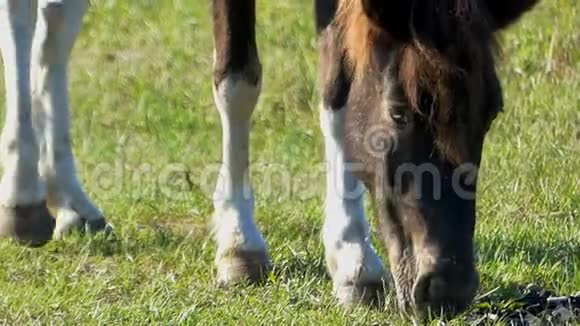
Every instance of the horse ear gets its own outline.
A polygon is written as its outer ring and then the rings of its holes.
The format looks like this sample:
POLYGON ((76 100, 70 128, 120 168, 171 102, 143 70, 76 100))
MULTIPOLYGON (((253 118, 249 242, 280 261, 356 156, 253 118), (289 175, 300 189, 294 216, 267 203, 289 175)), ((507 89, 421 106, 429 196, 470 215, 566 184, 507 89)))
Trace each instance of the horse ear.
MULTIPOLYGON (((413 39, 419 40, 423 42, 431 43, 435 48, 444 48, 448 39, 453 21, 446 14, 453 11, 455 0, 360 0, 365 15, 376 25, 393 37, 402 41, 407 41, 413 39)), ((476 0, 458 0, 467 4, 476 0)), ((466 8, 471 9, 471 6, 465 5, 466 8)))
POLYGON ((493 20, 494 27, 496 30, 505 28, 518 19, 523 14, 534 7, 539 1, 537 0, 484 0, 485 3, 493 20))
POLYGON ((413 5, 413 1, 407 0, 361 0, 363 9, 366 16, 376 25, 380 27, 390 35, 395 38, 402 40, 408 40, 411 36, 411 30, 410 25, 411 13, 413 5))

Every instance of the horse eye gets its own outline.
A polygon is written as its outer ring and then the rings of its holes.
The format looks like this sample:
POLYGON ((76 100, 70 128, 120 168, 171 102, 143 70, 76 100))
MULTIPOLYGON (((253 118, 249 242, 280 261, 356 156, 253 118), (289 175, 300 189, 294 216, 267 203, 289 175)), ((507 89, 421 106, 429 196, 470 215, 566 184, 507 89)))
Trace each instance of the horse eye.
POLYGON ((408 120, 407 115, 403 112, 399 110, 394 110, 390 112, 390 115, 393 120, 398 126, 403 127, 407 125, 408 124, 408 120))

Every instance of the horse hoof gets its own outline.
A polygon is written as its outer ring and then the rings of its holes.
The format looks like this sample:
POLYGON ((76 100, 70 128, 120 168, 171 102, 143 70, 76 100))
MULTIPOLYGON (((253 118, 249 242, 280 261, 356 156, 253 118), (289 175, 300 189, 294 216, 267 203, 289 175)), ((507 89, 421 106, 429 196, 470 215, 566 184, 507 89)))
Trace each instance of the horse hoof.
POLYGON ((59 214, 59 215, 56 221, 56 226, 54 232, 54 239, 62 239, 65 235, 76 231, 82 234, 86 234, 93 235, 99 233, 103 233, 107 236, 113 232, 113 226, 106 222, 105 217, 101 217, 94 219, 90 219, 84 218, 75 213, 71 213, 69 214, 59 214))
POLYGON ((339 304, 345 307, 353 307, 361 305, 372 305, 379 304, 384 297, 386 290, 386 283, 379 281, 375 282, 356 284, 335 285, 334 290, 334 297, 338 300, 339 304))
POLYGON ((263 252, 252 252, 240 251, 228 256, 224 256, 216 258, 216 263, 218 270, 218 285, 221 287, 225 287, 246 282, 257 283, 263 280, 271 268, 267 253, 263 252))
POLYGON ((39 247, 51 240, 55 225, 55 221, 49 211, 45 202, 38 204, 17 206, 13 207, 0 206, 0 236, 12 238, 22 245, 33 247, 39 247))

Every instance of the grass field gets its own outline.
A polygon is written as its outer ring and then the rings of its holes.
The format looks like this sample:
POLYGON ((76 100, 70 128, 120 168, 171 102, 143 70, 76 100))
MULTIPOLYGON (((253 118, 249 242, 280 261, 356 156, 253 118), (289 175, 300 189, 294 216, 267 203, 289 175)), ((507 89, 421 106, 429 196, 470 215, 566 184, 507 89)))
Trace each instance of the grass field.
MULTIPOLYGON (((264 71, 263 94, 255 114, 251 143, 257 220, 267 240, 275 268, 266 285, 220 290, 214 285, 213 244, 210 235, 211 197, 221 152, 219 118, 211 96, 212 46, 208 0, 148 0, 132 1, 94 0, 71 64, 72 104, 74 108, 74 147, 84 185, 116 228, 117 239, 71 237, 36 250, 19 247, 9 241, 0 241, 0 322, 10 324, 241 324, 245 325, 328 324, 405 324, 390 304, 383 310, 363 307, 347 312, 336 306, 331 295, 331 283, 325 273, 320 235, 324 189, 322 136, 318 128, 317 42, 314 34, 312 0, 258 1, 259 19, 258 35, 264 71), (281 169, 293 175, 289 184, 276 176, 281 169)), ((577 0, 544 0, 536 10, 502 37, 505 51, 500 70, 505 89, 506 107, 487 137, 478 198, 477 257, 482 279, 482 293, 495 289, 498 299, 515 295, 519 287, 532 282, 566 295, 580 291, 580 5, 577 0)))

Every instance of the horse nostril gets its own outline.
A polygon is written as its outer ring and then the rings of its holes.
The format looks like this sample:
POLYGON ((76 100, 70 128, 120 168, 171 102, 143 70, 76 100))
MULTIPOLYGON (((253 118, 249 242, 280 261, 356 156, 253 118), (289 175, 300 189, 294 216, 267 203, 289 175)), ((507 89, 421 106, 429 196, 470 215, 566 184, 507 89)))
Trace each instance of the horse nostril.
POLYGON ((431 306, 434 301, 436 301, 437 297, 441 295, 441 290, 445 291, 444 290, 444 285, 440 277, 436 277, 433 273, 428 273, 430 274, 423 275, 416 284, 414 290, 413 297, 414 295, 414 302, 417 307, 431 306))
POLYGON ((472 284, 456 284, 454 279, 450 279, 439 273, 435 273, 431 272, 421 276, 415 285, 413 292, 414 305, 418 312, 422 314, 431 314, 439 316, 452 316, 464 310, 469 304, 473 297, 470 288, 473 288, 472 284))

